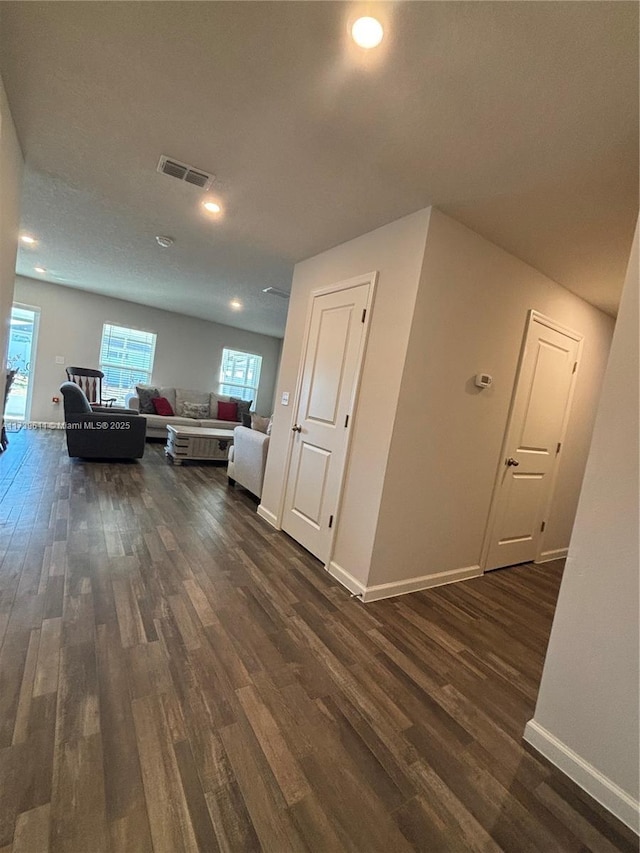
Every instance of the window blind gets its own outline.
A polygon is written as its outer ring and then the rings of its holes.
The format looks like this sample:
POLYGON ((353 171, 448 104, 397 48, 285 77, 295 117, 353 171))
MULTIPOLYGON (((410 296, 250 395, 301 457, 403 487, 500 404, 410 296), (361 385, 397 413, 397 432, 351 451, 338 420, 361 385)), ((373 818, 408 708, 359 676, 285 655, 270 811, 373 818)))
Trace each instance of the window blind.
POLYGON ((261 356, 225 348, 223 352, 220 373, 220 394, 228 396, 233 396, 245 400, 256 400, 259 384, 262 360, 261 356))
POLYGON ((111 324, 104 324, 100 352, 100 368, 105 374, 103 385, 103 397, 115 397, 119 403, 124 403, 125 394, 134 388, 136 384, 145 384, 150 382, 152 373, 156 341, 156 333, 132 329, 111 324))

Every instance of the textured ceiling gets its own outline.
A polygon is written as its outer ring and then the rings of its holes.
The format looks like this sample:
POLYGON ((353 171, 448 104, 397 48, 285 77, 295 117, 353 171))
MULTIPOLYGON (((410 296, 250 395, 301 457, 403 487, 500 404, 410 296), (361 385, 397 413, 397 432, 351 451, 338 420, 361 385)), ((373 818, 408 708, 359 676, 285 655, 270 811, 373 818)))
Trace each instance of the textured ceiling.
POLYGON ((261 294, 266 285, 289 289, 293 263, 432 203, 605 310, 615 314, 638 208, 638 5, 624 2, 416 2, 373 5, 387 27, 381 48, 364 53, 349 42, 346 24, 364 7, 336 2, 1 2, 0 7, 0 68, 26 160, 22 226, 40 237, 37 249, 19 251, 18 272, 32 276, 35 263, 46 267, 52 280, 273 335, 283 334, 287 302, 261 294), (201 191, 155 172, 162 152, 217 175, 213 191, 223 202, 226 216, 215 222, 200 213, 201 191), (169 234, 177 242, 167 251, 155 246, 155 234, 169 234), (235 296, 244 302, 243 312, 233 312, 227 304, 235 296))

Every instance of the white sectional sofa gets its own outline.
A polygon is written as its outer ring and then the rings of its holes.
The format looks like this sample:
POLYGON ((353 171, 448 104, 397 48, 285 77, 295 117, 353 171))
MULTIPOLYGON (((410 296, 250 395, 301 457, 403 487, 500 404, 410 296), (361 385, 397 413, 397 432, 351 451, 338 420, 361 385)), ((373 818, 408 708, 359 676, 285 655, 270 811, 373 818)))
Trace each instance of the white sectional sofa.
MULTIPOLYGON (((147 420, 147 427, 146 434, 147 438, 160 438, 165 439, 167 435, 166 428, 168 424, 176 425, 231 430, 240 425, 239 421, 223 420, 210 416, 217 412, 217 401, 229 402, 229 398, 212 393, 172 387, 159 387, 160 396, 167 399, 175 412, 181 411, 181 401, 190 400, 201 403, 208 398, 210 418, 195 418, 177 414, 170 416, 140 413, 147 420)), ((126 406, 136 412, 140 412, 140 400, 136 393, 126 395, 126 406)))

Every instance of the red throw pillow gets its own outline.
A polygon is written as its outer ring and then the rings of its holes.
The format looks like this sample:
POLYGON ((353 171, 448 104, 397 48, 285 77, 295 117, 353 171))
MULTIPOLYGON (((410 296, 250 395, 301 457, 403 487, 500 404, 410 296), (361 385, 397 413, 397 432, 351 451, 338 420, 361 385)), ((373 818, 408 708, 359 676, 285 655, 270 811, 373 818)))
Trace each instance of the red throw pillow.
POLYGON ((156 414, 163 416, 174 416, 174 412, 172 407, 167 398, 163 397, 154 397, 151 401, 156 414))
POLYGON ((228 402, 218 401, 218 419, 228 421, 237 421, 237 411, 238 407, 236 402, 228 402))

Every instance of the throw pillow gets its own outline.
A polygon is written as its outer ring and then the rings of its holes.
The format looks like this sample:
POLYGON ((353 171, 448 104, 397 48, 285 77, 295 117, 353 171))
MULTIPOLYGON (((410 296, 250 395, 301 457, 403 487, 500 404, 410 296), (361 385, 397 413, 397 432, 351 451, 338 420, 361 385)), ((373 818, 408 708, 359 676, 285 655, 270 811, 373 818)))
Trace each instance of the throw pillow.
POLYGON ((251 425, 252 415, 249 413, 242 413, 239 415, 242 426, 250 429, 251 425))
POLYGON ((219 420, 232 421, 237 422, 238 408, 236 402, 228 402, 218 401, 217 416, 219 420))
POLYGON ((207 419, 209 416, 209 403, 197 403, 185 401, 183 405, 183 416, 188 418, 201 419, 207 419))
POLYGON ((268 426, 267 424, 266 434, 270 436, 272 431, 273 421, 273 414, 269 419, 268 426))
POLYGON ((270 422, 270 418, 257 415, 253 414, 251 417, 251 428, 266 434, 270 422))
POLYGON ((185 416, 184 411, 184 406, 186 402, 204 405, 205 404, 209 405, 209 392, 201 392, 201 391, 176 388, 176 402, 175 411, 178 416, 185 416))
POLYGON ((162 416, 174 416, 174 412, 172 407, 166 397, 156 397, 152 399, 152 403, 155 414, 162 416))
POLYGON ((237 420, 242 422, 242 415, 246 414, 249 415, 251 406, 253 403, 253 401, 247 401, 240 398, 234 397, 230 397, 230 401, 237 403, 237 420))
POLYGON ((160 393, 157 387, 146 385, 138 385, 136 388, 136 393, 139 399, 139 412, 143 414, 155 414, 155 410, 153 405, 152 400, 159 397, 160 393))

